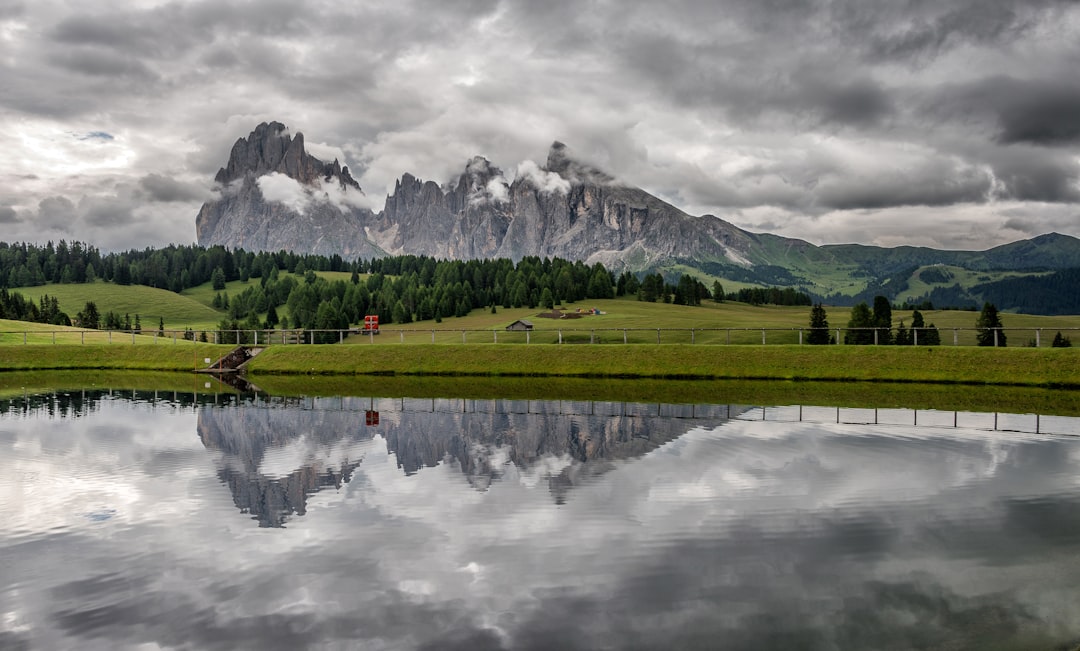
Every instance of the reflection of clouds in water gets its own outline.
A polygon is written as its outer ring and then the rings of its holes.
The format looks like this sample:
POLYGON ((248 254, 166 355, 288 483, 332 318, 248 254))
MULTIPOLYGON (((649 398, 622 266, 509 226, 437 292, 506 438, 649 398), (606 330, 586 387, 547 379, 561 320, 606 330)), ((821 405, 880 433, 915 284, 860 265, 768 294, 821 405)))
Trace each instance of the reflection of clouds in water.
MULTIPOLYGON (((517 447, 498 437, 495 421, 455 416, 455 432, 472 433, 461 449, 436 435, 436 423, 409 414, 371 439, 305 426, 289 432, 269 427, 265 441, 225 441, 202 429, 222 450, 207 457, 189 414, 154 415, 177 434, 134 445, 120 432, 147 417, 119 410, 90 417, 81 444, 36 458, 39 474, 101 477, 126 467, 140 468, 125 481, 140 506, 140 518, 96 523, 98 529, 49 530, 49 512, 18 535, 0 537, 18 591, 0 592, 0 612, 13 613, 22 628, 0 627, 14 649, 21 639, 34 648, 117 648, 145 643, 194 648, 295 648, 336 642, 372 648, 711 648, 722 638, 726 648, 936 648, 1015 640, 1051 648, 1076 634, 1080 571, 1071 560, 1080 548, 1076 439, 979 432, 744 422, 697 428, 633 461, 597 460, 605 472, 586 474, 561 503, 553 500, 548 479, 580 466, 567 454, 528 455, 519 442, 533 440, 523 420, 513 421, 517 447), (237 512, 213 474, 216 461, 233 455, 232 467, 280 478, 290 464, 321 460, 325 467, 362 458, 348 484, 306 497, 309 511, 282 530, 257 530, 237 512), (469 474, 481 469, 492 481, 480 492, 469 474), (387 449, 395 439, 416 457, 405 460, 387 449)), ((28 445, 38 439, 41 422, 14 422, 13 439, 28 445)), ((0 478, 24 460, 0 458, 0 478)), ((82 515, 113 507, 98 501, 75 512, 82 515)), ((73 485, 56 484, 47 489, 62 494, 73 485)))

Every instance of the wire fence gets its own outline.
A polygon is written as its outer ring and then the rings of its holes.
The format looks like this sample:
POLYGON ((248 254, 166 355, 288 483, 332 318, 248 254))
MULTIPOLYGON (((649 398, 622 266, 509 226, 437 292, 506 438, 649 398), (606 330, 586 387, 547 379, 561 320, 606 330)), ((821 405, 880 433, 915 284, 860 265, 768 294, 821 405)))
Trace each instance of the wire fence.
MULTIPOLYGON (((828 345, 883 345, 891 342, 895 335, 882 328, 831 328, 827 330, 806 328, 570 328, 522 330, 491 329, 383 328, 378 333, 356 329, 320 330, 182 330, 48 330, 0 331, 0 345, 77 344, 178 345, 188 343, 208 343, 261 346, 280 345, 375 344, 423 344, 576 345, 581 344, 630 345, 669 344, 710 345, 809 345, 814 341, 828 341, 828 345)), ((1080 332, 1080 328, 998 328, 988 330, 958 327, 909 329, 906 343, 912 345, 974 346, 979 344, 981 334, 987 342, 1012 347, 1051 347, 1056 341, 1060 346, 1080 332)))

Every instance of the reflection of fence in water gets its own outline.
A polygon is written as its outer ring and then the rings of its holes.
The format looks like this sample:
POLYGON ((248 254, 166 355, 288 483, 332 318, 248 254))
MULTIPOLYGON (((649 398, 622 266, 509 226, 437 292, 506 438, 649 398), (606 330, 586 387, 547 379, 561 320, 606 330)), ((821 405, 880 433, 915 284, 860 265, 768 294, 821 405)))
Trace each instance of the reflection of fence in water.
POLYGON ((1080 418, 1050 415, 906 409, 900 408, 860 408, 794 405, 769 407, 728 404, 688 404, 550 400, 458 399, 374 398, 302 398, 303 408, 410 413, 536 414, 541 415, 621 417, 821 423, 963 429, 1041 434, 1080 435, 1080 418))
POLYGON ((751 405, 648 403, 604 401, 355 397, 245 397, 234 394, 95 389, 80 391, 21 395, 0 400, 0 414, 42 410, 64 413, 70 408, 73 416, 93 409, 99 400, 120 398, 149 404, 160 403, 171 406, 194 407, 258 406, 326 411, 355 412, 359 421, 377 427, 380 413, 509 414, 679 419, 713 421, 727 420, 968 429, 976 430, 1080 436, 1080 417, 1027 414, 906 409, 900 408, 859 408, 797 405, 764 407, 751 405))
POLYGON ((900 408, 853 408, 793 405, 780 407, 751 407, 732 418, 750 421, 829 423, 857 425, 885 425, 915 427, 950 428, 1040 434, 1080 435, 1080 418, 1048 415, 906 409, 900 408))

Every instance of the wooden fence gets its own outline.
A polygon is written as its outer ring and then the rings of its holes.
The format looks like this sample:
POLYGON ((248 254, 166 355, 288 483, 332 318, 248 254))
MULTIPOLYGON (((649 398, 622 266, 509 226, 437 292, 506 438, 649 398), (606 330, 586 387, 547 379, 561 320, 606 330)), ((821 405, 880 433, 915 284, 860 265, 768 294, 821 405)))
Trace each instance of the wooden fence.
MULTIPOLYGON (((51 344, 138 344, 173 345, 196 342, 261 346, 278 345, 369 344, 621 344, 758 345, 808 345, 811 328, 585 328, 567 328, 512 331, 501 329, 470 329, 383 327, 380 333, 365 333, 357 329, 339 330, 209 330, 205 331, 175 330, 116 331, 66 329, 60 330, 0 331, 0 344, 12 345, 51 344)), ((999 328, 992 331, 994 340, 1004 337, 1009 347, 1050 347, 1057 332, 1070 339, 1080 334, 1080 328, 999 328)), ((980 330, 975 328, 937 328, 940 345, 975 346, 980 330)), ((844 345, 849 334, 860 333, 867 344, 882 343, 883 330, 873 328, 831 328, 827 331, 831 345, 844 345)), ((909 329, 909 336, 918 345, 924 345, 931 329, 909 329)))

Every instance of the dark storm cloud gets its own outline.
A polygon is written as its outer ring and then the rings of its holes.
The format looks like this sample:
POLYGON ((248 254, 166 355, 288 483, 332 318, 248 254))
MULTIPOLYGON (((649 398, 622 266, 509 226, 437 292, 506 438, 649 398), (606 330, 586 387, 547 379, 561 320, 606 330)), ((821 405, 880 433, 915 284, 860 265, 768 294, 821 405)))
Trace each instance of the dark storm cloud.
POLYGON ((1050 151, 1037 147, 1016 146, 994 149, 986 154, 986 158, 999 182, 1003 185, 1003 195, 1007 198, 1025 201, 1054 202, 1080 202, 1080 163, 1074 154, 1059 150, 1050 151))
POLYGON ((815 191, 821 206, 831 209, 843 210, 852 209, 869 209, 908 205, 939 206, 965 202, 978 202, 986 199, 992 187, 992 179, 985 170, 971 168, 961 169, 942 161, 936 161, 920 169, 904 170, 894 174, 862 176, 856 172, 823 182, 815 191))
MULTIPOLYGON (((815 220, 831 210, 982 206, 989 220, 993 201, 1074 203, 1080 176, 1074 156, 1080 140, 1080 6, 1069 0, 907 0, 893 4, 856 0, 698 0, 599 2, 500 0, 406 0, 395 4, 197 1, 145 7, 107 1, 72 6, 45 0, 0 8, 0 101, 8 120, 54 121, 71 134, 95 128, 122 140, 130 169, 109 172, 156 198, 170 191, 144 187, 150 174, 196 185, 226 162, 230 145, 262 121, 279 119, 312 141, 340 148, 366 191, 379 196, 405 171, 442 182, 460 174, 464 162, 480 153, 508 171, 527 158, 542 161, 548 143, 559 139, 587 154, 615 176, 721 217, 738 217, 731 209, 775 207, 815 220)), ((46 195, 111 194, 112 188, 75 187, 72 173, 56 171, 44 182, 22 185, 15 209, 25 218, 46 195)), ((194 192, 175 195, 170 220, 194 221, 182 203, 194 192)), ((39 160, 37 150, 11 160, 39 160)), ((872 232, 873 215, 860 220, 872 232)))
POLYGON ((168 202, 187 201, 204 201, 209 197, 209 193, 203 188, 194 185, 181 182, 172 177, 159 174, 150 174, 139 180, 139 186, 146 194, 148 199, 152 201, 168 202))
POLYGON ((1006 144, 1022 143, 1051 146, 1074 145, 1080 143, 1080 76, 1074 75, 1066 78, 1046 79, 1018 79, 1010 77, 992 77, 980 81, 969 91, 968 102, 962 103, 966 110, 982 110, 990 113, 998 127, 997 141, 1006 144))
POLYGON ((91 48, 73 48, 51 53, 48 58, 49 62, 66 70, 90 76, 114 79, 133 79, 143 82, 154 81, 158 76, 145 64, 140 60, 127 54, 91 48))
POLYGON ((11 206, 0 206, 0 224, 13 224, 19 221, 16 211, 11 206))

